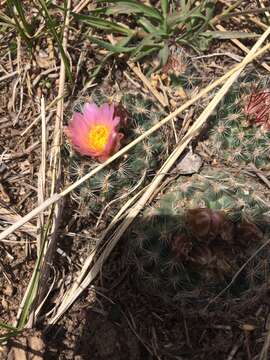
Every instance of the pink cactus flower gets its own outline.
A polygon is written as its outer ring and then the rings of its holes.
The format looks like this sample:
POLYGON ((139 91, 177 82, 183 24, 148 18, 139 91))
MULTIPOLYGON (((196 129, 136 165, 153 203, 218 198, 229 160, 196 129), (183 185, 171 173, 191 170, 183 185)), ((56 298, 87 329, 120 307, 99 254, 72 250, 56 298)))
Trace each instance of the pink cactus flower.
POLYGON ((74 113, 66 131, 67 134, 73 146, 80 154, 96 158, 102 162, 107 160, 111 155, 119 150, 120 146, 120 142, 123 137, 123 134, 118 132, 120 117, 115 116, 115 105, 104 104, 100 107, 93 103, 85 103, 82 114, 77 112, 74 113))

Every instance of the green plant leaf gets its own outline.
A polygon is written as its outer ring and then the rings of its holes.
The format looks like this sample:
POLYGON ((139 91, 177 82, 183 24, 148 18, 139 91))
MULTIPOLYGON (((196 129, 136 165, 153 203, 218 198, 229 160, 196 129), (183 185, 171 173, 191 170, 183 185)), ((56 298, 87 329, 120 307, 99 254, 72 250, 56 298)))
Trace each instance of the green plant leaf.
POLYGON ((155 44, 152 33, 150 35, 144 38, 135 49, 131 54, 131 58, 135 61, 137 61, 145 56, 150 54, 159 49, 162 48, 163 44, 164 43, 156 43, 155 44))
POLYGON ((160 66, 164 66, 167 63, 168 59, 170 53, 169 48, 167 44, 165 44, 163 48, 159 51, 158 56, 158 57, 160 61, 160 66))
POLYGON ((21 30, 22 28, 24 32, 26 37, 31 38, 31 37, 33 34, 33 28, 31 24, 26 19, 26 15, 25 17, 26 11, 22 5, 22 1, 16 0, 7 0, 8 5, 13 16, 15 22, 18 23, 17 16, 18 16, 21 22, 22 26, 20 26, 21 30), (13 7, 15 8, 18 14, 18 15, 14 12, 13 7))
POLYGON ((254 33, 250 33, 234 31, 207 31, 200 34, 203 36, 211 36, 212 38, 219 39, 240 39, 255 38, 261 36, 258 34, 254 33))
POLYGON ((5 334, 4 334, 0 336, 0 344, 6 343, 10 338, 13 338, 19 335, 22 331, 23 330, 18 330, 14 331, 10 331, 5 334))
POLYGON ((134 47, 127 47, 119 45, 119 43, 118 43, 114 45, 110 43, 94 37, 92 36, 88 36, 88 37, 91 41, 108 50, 113 54, 116 53, 116 54, 123 53, 127 53, 132 51, 136 48, 134 47))
MULTIPOLYGON (((175 43, 182 44, 183 44, 190 47, 198 54, 199 54, 199 49, 201 49, 201 47, 197 43, 195 40, 195 44, 194 44, 187 40, 183 38, 178 38, 174 40, 177 42, 175 43)), ((205 44, 203 44, 203 49, 201 50, 205 50, 205 44)), ((210 38, 209 40, 211 40, 210 38)))
POLYGON ((209 22, 213 17, 214 15, 215 6, 215 3, 211 2, 207 2, 204 7, 205 9, 206 16, 209 22))
POLYGON ((161 7, 164 19, 165 17, 166 19, 169 9, 169 1, 167 0, 161 0, 161 7))
POLYGON ((155 19, 160 21, 160 23, 163 19, 163 18, 161 14, 158 10, 153 7, 143 4, 135 0, 113 0, 109 2, 111 2, 117 4, 107 9, 106 13, 107 15, 122 14, 131 14, 138 13, 142 14, 146 17, 155 19))
POLYGON ((41 272, 42 261, 44 260, 44 255, 45 251, 48 241, 48 235, 50 230, 51 224, 52 210, 48 219, 42 230, 42 238, 40 251, 34 267, 33 271, 25 296, 25 301, 23 306, 19 317, 17 321, 17 326, 19 330, 24 328, 29 316, 31 308, 35 299, 36 299, 41 272))
POLYGON ((156 45, 151 48, 147 50, 141 51, 135 56, 133 57, 132 58, 133 61, 136 62, 140 60, 146 56, 148 56, 153 53, 157 51, 160 46, 156 45))
POLYGON ((174 27, 179 24, 181 23, 185 23, 188 21, 193 21, 196 19, 200 19, 206 22, 207 20, 207 18, 202 14, 198 11, 198 8, 196 8, 187 13, 178 12, 174 12, 172 15, 168 16, 168 25, 172 27, 174 27))
POLYGON ((24 15, 23 10, 20 3, 17 4, 17 1, 11 0, 7 0, 7 4, 14 21, 14 27, 16 30, 20 35, 25 42, 31 47, 31 35, 29 26, 31 25, 27 23, 27 22, 24 15), (13 10, 16 9, 17 13, 13 10), (18 4, 19 8, 18 10, 17 6, 18 4))
MULTIPOLYGON (((113 52, 109 52, 103 59, 100 64, 95 67, 93 72, 90 77, 92 79, 96 78, 102 69, 106 62, 110 57, 114 55, 114 53, 113 52)), ((125 47, 129 42, 132 38, 132 36, 128 37, 125 37, 118 42, 117 45, 125 47)))
POLYGON ((16 331, 19 330, 15 327, 11 325, 0 322, 0 328, 8 330, 16 331))
POLYGON ((157 35, 161 35, 163 34, 158 27, 155 26, 146 18, 143 17, 138 20, 138 24, 140 24, 142 26, 144 30, 153 35, 155 34, 157 35))
POLYGON ((82 21, 86 23, 92 27, 98 29, 113 32, 115 32, 129 36, 133 34, 133 30, 130 29, 124 26, 117 23, 102 19, 89 15, 77 14, 72 12, 72 15, 78 20, 82 21))

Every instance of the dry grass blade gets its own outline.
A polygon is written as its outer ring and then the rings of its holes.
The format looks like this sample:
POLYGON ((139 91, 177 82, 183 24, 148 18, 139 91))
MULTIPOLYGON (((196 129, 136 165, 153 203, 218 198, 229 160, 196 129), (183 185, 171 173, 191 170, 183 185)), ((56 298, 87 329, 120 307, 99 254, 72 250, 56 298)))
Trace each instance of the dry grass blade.
MULTIPOLYGON (((39 292, 36 304, 39 309, 33 309, 32 314, 32 318, 36 317, 41 308, 40 304, 44 303, 44 299, 47 295, 48 280, 51 266, 52 259, 55 253, 58 237, 57 232, 59 228, 62 217, 63 203, 63 199, 52 208, 47 221, 47 226, 51 228, 49 239, 47 246, 44 252, 44 260, 42 264, 42 269, 39 284, 39 292)), ((61 55, 61 60, 59 80, 58 98, 60 99, 57 104, 56 117, 54 132, 54 139, 51 154, 50 172, 51 176, 51 195, 55 192, 56 185, 61 173, 61 157, 60 150, 62 139, 63 119, 64 103, 63 99, 66 75, 66 65, 63 57, 61 55)), ((71 4, 71 0, 67 1, 67 11, 64 26, 64 30, 62 47, 65 53, 67 52, 68 33, 69 17, 71 4)), ((43 239, 44 241, 48 239, 43 239)))
MULTIPOLYGON (((251 51, 242 62, 240 68, 234 73, 233 73, 211 101, 206 108, 195 122, 190 128, 188 132, 180 141, 178 145, 158 172, 153 180, 141 197, 128 213, 125 220, 120 225, 108 244, 87 275, 85 274, 79 274, 79 279, 85 278, 81 283, 77 280, 75 283, 78 289, 68 296, 66 296, 60 307, 54 317, 50 321, 51 324, 55 323, 89 285, 98 274, 103 266, 104 262, 108 257, 122 236, 130 225, 146 204, 161 182, 189 143, 198 133, 205 122, 239 76, 242 71, 256 52, 266 38, 270 33, 270 27, 261 37, 253 47, 251 51)), ((89 259, 87 259, 86 263, 89 263, 89 259)))
POLYGON ((54 194, 53 196, 46 200, 45 200, 43 204, 36 208, 25 216, 16 221, 15 223, 8 228, 1 232, 0 236, 0 240, 4 240, 6 237, 8 235, 20 228, 25 224, 34 218, 41 212, 46 209, 51 205, 61 199, 61 198, 60 194, 54 194), (10 229, 13 228, 13 229, 10 233, 8 230, 8 234, 5 235, 5 232, 9 229, 10 229))
POLYGON ((79 12, 91 2, 91 0, 81 0, 75 7, 73 11, 77 13, 79 12))
POLYGON ((14 71, 8 74, 4 75, 1 77, 0 78, 0 83, 3 81, 7 80, 9 78, 14 76, 18 74, 18 73, 17 69, 16 71, 14 71))
MULTIPOLYGON (((0 219, 9 224, 13 224, 17 222, 22 218, 20 215, 13 213, 9 210, 3 207, 0 207, 0 219)), ((36 227, 30 223, 26 223, 21 227, 20 231, 24 232, 31 236, 35 237, 36 235, 36 227)))
POLYGON ((133 63, 129 62, 128 63, 129 66, 132 70, 139 78, 143 83, 151 92, 161 104, 164 107, 168 106, 166 101, 160 93, 152 86, 150 82, 145 76, 142 72, 139 66, 135 66, 133 63))
POLYGON ((253 172, 264 182, 266 186, 270 189, 270 182, 267 178, 263 173, 263 172, 256 168, 254 164, 251 164, 250 167, 253 172))
MULTIPOLYGON (((32 219, 42 211, 58 201, 64 197, 94 175, 131 149, 137 144, 160 128, 178 115, 218 86, 231 76, 237 71, 242 68, 265 52, 270 49, 270 44, 268 44, 259 50, 251 55, 247 56, 241 63, 237 65, 220 78, 208 86, 195 96, 173 112, 171 113, 158 123, 116 153, 105 162, 101 164, 77 181, 61 192, 54 194, 42 204, 23 217, 18 223, 14 224, 0 233, 0 240, 5 238, 25 223, 32 219)), ((260 39, 263 38, 269 34, 270 30, 268 29, 262 36, 260 39)))
MULTIPOLYGON (((266 8, 265 4, 264 4, 263 0, 259 0, 259 2, 261 6, 262 9, 266 9, 266 8)), ((265 15, 269 18, 270 18, 270 14, 269 11, 266 10, 265 13, 265 15)))
MULTIPOLYGON (((45 199, 45 194, 46 188, 45 190, 46 182, 46 160, 47 146, 46 123, 45 102, 44 97, 42 97, 41 102, 41 108, 42 128, 41 151, 41 163, 39 172, 38 177, 38 203, 39 205, 43 203, 45 199)), ((38 226, 38 232, 37 251, 39 255, 40 251, 42 244, 42 235, 44 223, 44 214, 40 212, 38 219, 37 228, 38 226)))
POLYGON ((231 350, 226 360, 233 360, 237 352, 241 346, 243 341, 243 336, 240 336, 239 338, 231 350))
MULTIPOLYGON (((231 39, 231 43, 232 42, 242 50, 246 53, 248 54, 250 50, 242 43, 237 39, 231 39)), ((262 62, 260 65, 266 69, 266 70, 270 72, 270 67, 266 62, 262 62)), ((221 31, 228 31, 221 25, 216 25, 216 28, 221 31)))
MULTIPOLYGON (((83 280, 84 277, 87 272, 96 253, 95 249, 87 258, 84 262, 84 264, 76 280, 76 281, 70 289, 65 293, 64 298, 61 303, 57 311, 59 312, 61 311, 61 307, 65 305, 72 294, 76 293, 78 286, 83 280)), ((108 227, 104 232, 100 238, 97 245, 103 241, 110 232, 115 226, 117 223, 130 207, 137 199, 143 192, 145 188, 141 190, 125 203, 125 204, 119 211, 112 220, 108 227)))
MULTIPOLYGON (((38 254, 33 272, 30 281, 26 290, 18 312, 16 326, 19 327, 32 327, 35 321, 38 311, 45 298, 48 291, 48 277, 50 269, 50 263, 55 251, 57 239, 56 232, 59 227, 59 219, 62 215, 62 201, 51 208, 46 221, 39 211, 39 219, 40 233, 38 245, 38 254)), ((51 200, 54 196, 56 182, 60 175, 61 162, 60 153, 60 149, 62 136, 63 104, 66 64, 63 53, 61 51, 61 62, 59 80, 58 98, 60 99, 57 104, 56 118, 54 130, 54 134, 50 160, 51 188, 51 200)), ((45 104, 43 99, 41 105, 42 135, 42 154, 39 181, 39 199, 42 203, 38 206, 42 207, 44 203, 48 203, 45 199, 46 160, 47 141, 46 136, 46 127, 45 104)), ((63 41, 61 45, 64 52, 66 52, 67 44, 67 32, 69 21, 69 15, 71 0, 67 1, 67 13, 65 19, 63 41)), ((50 205, 55 203, 49 201, 50 205)))
MULTIPOLYGON (((41 118, 41 114, 37 116, 32 122, 21 134, 22 137, 25 136, 26 133, 30 131, 33 126, 38 123, 38 122, 41 118)), ((47 111, 53 107, 57 102, 61 100, 61 98, 57 98, 55 99, 50 103, 49 104, 46 109, 46 111, 47 111)))
POLYGON ((134 334, 137 338, 152 356, 154 356, 154 354, 151 348, 141 337, 138 332, 137 330, 136 332, 136 327, 135 322, 130 312, 129 313, 129 319, 125 313, 123 313, 123 314, 129 326, 129 327, 134 334))
MULTIPOLYGON (((128 65, 137 76, 150 91, 154 97, 158 100, 163 107, 164 108, 168 108, 169 106, 168 99, 165 91, 160 77, 159 76, 159 80, 161 84, 161 88, 163 89, 163 97, 160 92, 155 89, 151 84, 151 83, 148 79, 142 72, 139 63, 136 67, 133 63, 129 62, 128 61, 128 65)), ((175 141, 178 142, 178 138, 176 132, 174 120, 173 118, 171 121, 172 128, 174 132, 175 137, 175 141)))
MULTIPOLYGON (((51 196, 55 191, 55 186, 57 178, 59 177, 61 164, 60 159, 60 149, 62 138, 63 118, 64 106, 64 102, 63 95, 64 97, 64 92, 66 73, 66 68, 64 59, 61 55, 61 62, 59 80, 58 98, 61 99, 57 103, 57 107, 55 121, 54 136, 54 140, 52 146, 51 160, 50 163, 52 176, 51 191, 51 196)), ((69 18, 70 12, 71 0, 67 1, 67 10, 64 27, 64 30, 62 47, 65 53, 67 53, 67 49, 69 18)))
MULTIPOLYGON (((263 30, 267 30, 268 26, 262 22, 256 17, 253 17, 255 16, 251 14, 249 15, 248 16, 249 20, 256 24, 258 26, 263 30)), ((243 17, 245 16, 241 16, 241 10, 235 8, 234 12, 235 10, 238 14, 239 12, 239 16, 237 16, 237 19, 242 20, 246 19, 243 17)), ((229 5, 228 1, 224 0, 218 0, 222 3, 228 6, 230 6, 229 5)), ((215 24, 216 22, 216 21, 212 23, 215 24)), ((235 16, 234 18, 236 18, 235 16)))

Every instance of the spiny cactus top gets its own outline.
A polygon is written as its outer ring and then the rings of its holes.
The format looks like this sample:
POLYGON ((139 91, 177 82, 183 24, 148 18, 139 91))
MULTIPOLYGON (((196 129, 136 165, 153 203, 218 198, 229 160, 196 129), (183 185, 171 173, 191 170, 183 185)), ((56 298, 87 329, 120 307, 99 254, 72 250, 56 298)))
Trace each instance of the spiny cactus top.
POLYGON ((228 166, 238 166, 247 165, 251 163, 256 165, 259 168, 263 168, 268 165, 270 157, 270 129, 269 125, 270 113, 269 109, 270 99, 270 94, 268 87, 261 89, 254 90, 254 82, 241 81, 240 85, 236 84, 224 99, 217 112, 212 118, 210 123, 209 138, 206 142, 216 160, 221 162, 228 166))
MULTIPOLYGON (((199 175, 194 175, 190 178, 180 178, 172 183, 165 193, 156 201, 155 205, 147 208, 131 229, 128 235, 129 259, 135 266, 137 276, 136 281, 139 287, 150 290, 152 294, 159 295, 167 301, 194 301, 198 303, 205 302, 209 296, 214 296, 224 288, 244 263, 264 241, 264 234, 270 234, 269 202, 270 194, 266 195, 263 187, 255 184, 256 182, 243 175, 234 176, 228 172, 217 169, 206 169, 199 175)), ((230 294, 240 296, 242 292, 254 288, 265 280, 265 275, 270 269, 270 264, 268 260, 269 252, 266 251, 253 259, 248 265, 229 291, 230 294)))

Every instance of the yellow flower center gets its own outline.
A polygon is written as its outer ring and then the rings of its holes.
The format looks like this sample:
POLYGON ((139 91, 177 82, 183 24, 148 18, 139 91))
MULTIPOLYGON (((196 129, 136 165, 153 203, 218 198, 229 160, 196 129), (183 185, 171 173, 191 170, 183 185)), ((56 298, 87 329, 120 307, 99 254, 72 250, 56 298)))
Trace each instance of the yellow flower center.
POLYGON ((107 126, 103 125, 97 125, 93 127, 89 133, 88 138, 89 144, 94 150, 99 151, 103 151, 105 148, 109 138, 110 132, 109 128, 107 126))

